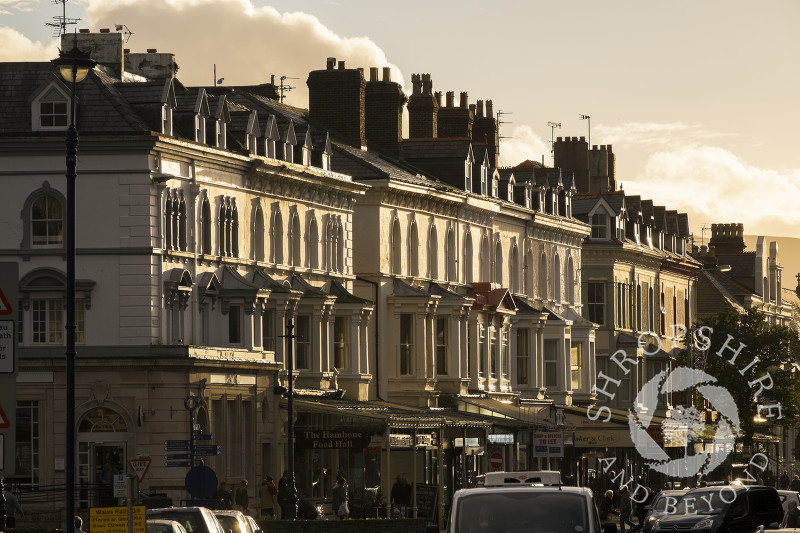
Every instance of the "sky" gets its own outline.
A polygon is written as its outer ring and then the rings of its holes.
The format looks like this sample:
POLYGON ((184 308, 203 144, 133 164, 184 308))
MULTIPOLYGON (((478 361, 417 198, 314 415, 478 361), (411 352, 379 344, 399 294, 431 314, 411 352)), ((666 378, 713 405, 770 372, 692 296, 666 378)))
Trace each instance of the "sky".
MULTIPOLYGON (((495 112, 502 111, 500 164, 511 166, 529 158, 551 164, 550 136, 589 136, 592 144, 612 144, 617 166, 617 181, 628 194, 638 194, 670 209, 688 212, 697 245, 711 234, 702 228, 713 223, 744 222, 746 233, 800 238, 800 163, 798 145, 800 71, 791 57, 800 49, 800 3, 795 0, 748 1, 728 0, 645 2, 638 0, 495 0, 491 1, 279 0, 67 0, 66 17, 81 19, 74 28, 112 28, 122 23, 133 33, 125 46, 138 53, 150 48, 176 53, 179 79, 186 85, 212 84, 215 64, 217 77, 232 85, 259 84, 284 75, 295 89, 288 93, 287 103, 307 108, 306 78, 309 71, 324 68, 327 56, 346 61, 347 68, 392 66, 392 78, 409 90, 411 73, 430 73, 435 91, 468 92, 470 101, 492 100, 495 112), (551 130, 548 121, 562 125, 551 130)), ((61 14, 62 5, 52 0, 0 0, 0 61, 50 60, 58 54, 52 28, 44 24, 61 14)))

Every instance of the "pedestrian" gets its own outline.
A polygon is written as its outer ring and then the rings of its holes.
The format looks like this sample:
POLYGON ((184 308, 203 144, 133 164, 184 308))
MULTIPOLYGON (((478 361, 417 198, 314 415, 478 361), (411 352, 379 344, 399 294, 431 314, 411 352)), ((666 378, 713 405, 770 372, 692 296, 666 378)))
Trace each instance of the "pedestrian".
POLYGON ((783 527, 787 529, 800 527, 800 508, 798 508, 797 502, 791 499, 788 504, 788 509, 786 513, 785 521, 785 525, 783 527))
POLYGON ((613 501, 613 490, 607 489, 604 494, 598 509, 601 521, 606 521, 611 514, 617 515, 621 514, 614 508, 613 501))
POLYGON ((638 526, 638 530, 643 530, 643 525, 645 522, 648 511, 647 507, 651 505, 654 496, 654 492, 648 487, 643 487, 646 492, 645 498, 640 502, 636 502, 636 509, 635 513, 637 518, 638 526))
POLYGON ((16 525, 16 514, 18 513, 24 517, 24 512, 20 505, 18 500, 12 492, 6 490, 2 492, 5 497, 6 515, 6 525, 7 529, 14 529, 16 525))
POLYGON ((348 489, 345 477, 340 477, 337 482, 337 483, 332 492, 332 506, 338 517, 343 520, 349 516, 348 489))
POLYGON ((791 491, 800 492, 800 476, 796 475, 795 474, 793 478, 791 481, 789 486, 791 491))
POLYGON ((83 521, 81 517, 76 515, 74 518, 74 533, 86 533, 82 528, 83 525, 83 521))
POLYGON ((779 478, 779 488, 784 490, 788 489, 790 481, 787 472, 786 473, 785 469, 779 478))
POLYGON ((281 514, 280 518, 284 520, 296 518, 297 514, 296 502, 294 493, 290 494, 291 490, 290 483, 290 475, 289 470, 285 470, 278 484, 278 503, 281 510, 281 514))
POLYGON ((404 476, 397 475, 396 481, 391 490, 390 494, 392 509, 392 517, 408 517, 408 509, 411 504, 411 495, 410 485, 404 476))
POLYGON ((635 533, 639 528, 631 521, 632 507, 632 501, 627 486, 623 485, 620 490, 619 495, 619 513, 620 529, 621 533, 625 533, 625 528, 626 524, 630 527, 631 533, 635 533))
POLYGON ((233 498, 231 493, 228 489, 228 485, 225 481, 221 481, 218 486, 216 490, 212 495, 212 498, 219 501, 218 508, 227 510, 229 509, 233 509, 233 498))
POLYGON ((248 513, 249 503, 249 496, 247 490, 248 481, 244 478, 241 482, 239 487, 236 491, 235 497, 235 501, 237 508, 241 511, 246 514, 248 513))
POLYGON ((277 494, 278 490, 271 476, 267 476, 262 482, 259 492, 261 515, 263 519, 275 519, 274 498, 277 494))

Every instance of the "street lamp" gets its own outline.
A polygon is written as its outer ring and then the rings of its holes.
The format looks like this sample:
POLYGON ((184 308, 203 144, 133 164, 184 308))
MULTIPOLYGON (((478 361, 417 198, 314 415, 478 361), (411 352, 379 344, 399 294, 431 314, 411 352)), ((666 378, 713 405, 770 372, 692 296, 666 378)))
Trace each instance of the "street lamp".
POLYGON ((75 358, 75 335, 76 331, 75 310, 75 263, 76 251, 75 232, 76 220, 75 203, 76 163, 78 140, 78 135, 75 123, 75 97, 76 85, 84 79, 97 63, 90 58, 90 53, 77 49, 77 35, 73 47, 69 52, 60 51, 58 58, 51 61, 58 67, 63 79, 71 85, 70 112, 70 121, 66 138, 66 176, 67 180, 66 211, 66 254, 67 258, 66 295, 66 440, 66 531, 74 528, 73 522, 75 514, 75 358))
POLYGON ((294 362, 293 349, 296 336, 293 332, 294 328, 292 317, 290 315, 286 320, 286 327, 287 351, 288 389, 288 402, 287 409, 288 413, 287 430, 288 443, 287 458, 289 475, 288 486, 287 490, 289 499, 289 516, 281 518, 297 519, 298 503, 295 473, 294 448, 294 417, 293 384, 294 362))

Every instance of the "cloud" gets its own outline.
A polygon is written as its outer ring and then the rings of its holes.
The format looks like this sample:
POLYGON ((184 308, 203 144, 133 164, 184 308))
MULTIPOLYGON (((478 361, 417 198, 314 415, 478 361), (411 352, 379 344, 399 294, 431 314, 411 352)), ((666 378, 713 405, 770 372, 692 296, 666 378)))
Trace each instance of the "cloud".
POLYGON ((643 172, 633 180, 623 183, 626 192, 654 199, 657 204, 689 213, 690 222, 697 234, 703 223, 743 223, 747 234, 758 234, 780 236, 796 236, 800 220, 800 169, 778 170, 761 168, 749 164, 728 150, 710 145, 694 145, 656 152, 649 156, 643 172))
POLYGON ((58 55, 58 44, 57 40, 53 40, 49 43, 35 42, 13 29, 8 27, 0 27, 0 61, 49 61, 58 55))
POLYGON ((392 66, 392 79, 403 84, 400 68, 390 64, 382 50, 367 37, 341 37, 322 24, 315 16, 300 12, 282 13, 271 7, 255 7, 250 0, 90 0, 86 17, 93 31, 123 23, 134 32, 126 46, 136 53, 151 48, 175 54, 180 70, 177 77, 186 85, 212 85, 215 63, 218 78, 224 77, 226 85, 256 84, 269 82, 271 73, 278 79, 283 75, 298 78, 288 82, 297 89, 287 95, 287 103, 302 107, 307 106, 307 89, 305 82, 309 71, 325 68, 327 56, 346 61, 347 68, 364 67, 367 76, 369 67, 392 66))
MULTIPOLYGON (((550 150, 546 142, 534 132, 530 126, 524 125, 515 127, 509 138, 501 140, 500 145, 501 166, 514 166, 526 160, 541 161, 543 155, 547 158, 546 164, 550 165, 550 150)), ((508 135, 504 131, 503 135, 508 135)))
POLYGON ((670 147, 675 148, 689 144, 701 143, 731 135, 707 131, 699 124, 687 124, 679 122, 669 123, 641 122, 631 122, 625 124, 610 126, 599 124, 592 131, 607 144, 612 144, 617 148, 629 148, 633 147, 642 148, 670 147))

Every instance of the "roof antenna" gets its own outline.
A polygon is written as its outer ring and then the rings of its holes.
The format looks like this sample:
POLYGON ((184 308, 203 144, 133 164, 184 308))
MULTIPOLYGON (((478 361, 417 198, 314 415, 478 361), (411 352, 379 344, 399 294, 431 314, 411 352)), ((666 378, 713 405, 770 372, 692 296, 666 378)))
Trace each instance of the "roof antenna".
POLYGON ((122 32, 124 36, 124 43, 127 44, 130 38, 133 34, 133 32, 124 24, 115 24, 115 30, 118 31, 122 31, 122 32))
POLYGON ((279 88, 280 92, 280 103, 284 103, 285 92, 288 92, 296 87, 283 83, 287 80, 296 79, 300 78, 285 76, 285 75, 280 77, 280 84, 279 88))
POLYGON ((53 37, 58 37, 63 34, 65 34, 67 25, 75 25, 81 18, 66 18, 66 0, 53 0, 54 4, 62 3, 62 15, 53 17, 53 21, 44 24, 53 28, 53 37))

